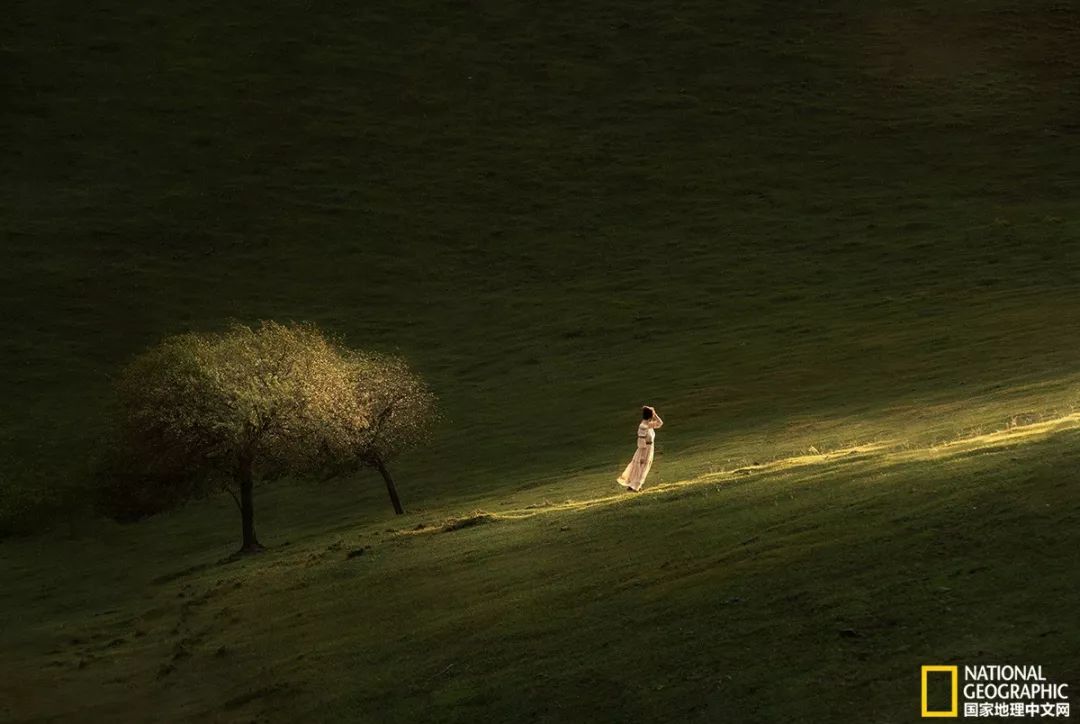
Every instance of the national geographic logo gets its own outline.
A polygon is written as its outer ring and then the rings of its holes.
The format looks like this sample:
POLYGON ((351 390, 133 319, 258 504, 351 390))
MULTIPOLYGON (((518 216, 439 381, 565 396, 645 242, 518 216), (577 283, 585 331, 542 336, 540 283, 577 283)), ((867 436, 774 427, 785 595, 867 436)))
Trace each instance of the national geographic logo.
POLYGON ((1002 718, 1070 718, 1068 684, 1049 681, 1043 672, 1043 667, 1035 665, 987 665, 963 666, 961 683, 961 667, 957 665, 922 665, 921 670, 921 716, 925 718, 1002 718))

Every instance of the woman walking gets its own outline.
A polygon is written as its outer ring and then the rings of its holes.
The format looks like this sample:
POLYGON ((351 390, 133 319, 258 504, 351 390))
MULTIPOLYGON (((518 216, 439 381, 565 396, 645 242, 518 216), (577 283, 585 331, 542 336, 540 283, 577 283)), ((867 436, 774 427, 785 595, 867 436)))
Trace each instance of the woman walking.
POLYGON ((643 406, 642 411, 642 418, 637 431, 637 448, 631 461, 617 481, 621 485, 630 491, 636 492, 641 489, 650 470, 654 455, 655 430, 663 426, 663 422, 652 406, 643 406))

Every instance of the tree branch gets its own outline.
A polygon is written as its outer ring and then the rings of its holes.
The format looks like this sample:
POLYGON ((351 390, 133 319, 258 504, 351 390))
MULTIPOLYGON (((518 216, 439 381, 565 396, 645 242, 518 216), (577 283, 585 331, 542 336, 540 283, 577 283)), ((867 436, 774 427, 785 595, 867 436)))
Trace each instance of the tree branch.
POLYGON ((241 502, 231 488, 227 485, 223 486, 233 499, 236 505, 238 510, 242 513, 242 509, 241 502))
POLYGON ((368 446, 373 445, 378 438, 382 427, 393 412, 397 404, 406 397, 405 393, 400 393, 390 401, 379 414, 376 419, 375 423, 371 428, 372 431, 368 437, 368 446))

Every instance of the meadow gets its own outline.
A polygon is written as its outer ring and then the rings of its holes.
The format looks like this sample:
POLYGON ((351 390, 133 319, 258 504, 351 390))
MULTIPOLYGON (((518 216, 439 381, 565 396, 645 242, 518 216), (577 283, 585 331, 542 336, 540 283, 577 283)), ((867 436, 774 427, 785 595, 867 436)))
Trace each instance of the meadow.
POLYGON ((67 2, 17 2, 0 29, 3 76, 0 279, 0 528, 12 535, 0 543, 0 720, 21 721, 599 721, 909 721, 917 717, 919 663, 1039 661, 1060 678, 1076 681, 1077 514, 1074 413, 1080 405, 1080 160, 1074 138, 1080 127, 1080 13, 1064 2, 689 2, 674 8, 647 3, 400 2, 390 6, 67 2), (431 442, 395 469, 408 516, 393 517, 377 476, 268 484, 256 498, 264 556, 221 564, 238 543, 233 502, 214 498, 133 526, 119 526, 87 515, 88 472, 109 400, 109 377, 131 355, 167 334, 265 318, 314 321, 356 347, 401 352, 428 378, 446 413, 431 442), (643 402, 665 416, 650 495, 612 500, 643 402))

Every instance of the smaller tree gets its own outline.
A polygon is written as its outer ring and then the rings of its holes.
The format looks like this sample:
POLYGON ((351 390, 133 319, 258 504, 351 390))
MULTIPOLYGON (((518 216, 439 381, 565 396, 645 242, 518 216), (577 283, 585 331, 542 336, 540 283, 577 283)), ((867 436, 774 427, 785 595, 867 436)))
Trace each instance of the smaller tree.
POLYGON ((404 513, 395 483, 387 465, 401 453, 424 442, 437 419, 437 399, 420 376, 413 372, 405 360, 399 357, 368 354, 352 354, 350 361, 354 377, 355 404, 349 407, 364 411, 367 424, 357 427, 359 434, 353 444, 353 454, 358 465, 376 469, 383 479, 396 515, 404 513))

